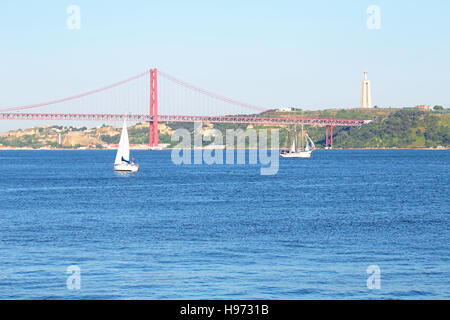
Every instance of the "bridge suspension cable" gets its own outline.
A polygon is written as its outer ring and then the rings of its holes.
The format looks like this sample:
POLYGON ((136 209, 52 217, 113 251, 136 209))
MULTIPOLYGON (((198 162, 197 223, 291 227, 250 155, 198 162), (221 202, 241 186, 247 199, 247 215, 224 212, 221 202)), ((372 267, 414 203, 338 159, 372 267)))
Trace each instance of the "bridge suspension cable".
POLYGON ((220 101, 237 106, 262 112, 267 110, 267 109, 249 104, 238 101, 212 92, 198 87, 179 79, 159 70, 158 69, 158 74, 164 78, 176 84, 214 99, 220 101))
POLYGON ((137 75, 126 79, 119 82, 114 83, 107 86, 86 92, 72 96, 64 98, 46 102, 40 103, 21 106, 11 107, 3 109, 0 109, 0 112, 6 112, 23 110, 41 107, 57 104, 74 100, 78 99, 106 91, 113 88, 121 86, 130 82, 137 79, 142 78, 147 75, 148 75, 148 71, 137 75))

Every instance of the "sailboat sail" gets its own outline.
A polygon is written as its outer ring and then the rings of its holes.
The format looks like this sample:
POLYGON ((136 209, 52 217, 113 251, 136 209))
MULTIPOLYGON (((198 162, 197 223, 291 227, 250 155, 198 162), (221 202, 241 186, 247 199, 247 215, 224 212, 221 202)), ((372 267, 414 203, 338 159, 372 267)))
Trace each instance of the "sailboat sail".
POLYGON ((300 138, 299 137, 300 143, 300 150, 303 150, 303 138, 304 136, 303 125, 302 123, 302 128, 300 138))
POLYGON ((294 130, 292 142, 292 146, 290 151, 292 152, 296 152, 297 148, 297 140, 296 127, 294 124, 294 130))
POLYGON ((309 141, 311 145, 311 148, 314 149, 315 149, 315 145, 311 138, 310 139, 309 135, 306 135, 307 142, 308 141, 309 141))
POLYGON ((120 164, 124 162, 130 163, 130 152, 128 135, 127 128, 125 120, 124 122, 122 132, 117 152, 115 160, 115 164, 120 164))

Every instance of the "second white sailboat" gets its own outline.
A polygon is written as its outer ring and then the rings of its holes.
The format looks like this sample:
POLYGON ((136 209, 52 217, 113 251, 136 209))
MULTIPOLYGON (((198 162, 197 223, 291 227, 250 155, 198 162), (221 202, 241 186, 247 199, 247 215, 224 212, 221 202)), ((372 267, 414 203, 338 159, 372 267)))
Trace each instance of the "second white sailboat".
POLYGON ((280 153, 281 157, 288 158, 310 158, 312 153, 315 148, 314 142, 312 140, 309 136, 308 134, 304 134, 303 128, 303 124, 302 126, 302 130, 301 134, 300 143, 301 145, 299 149, 297 147, 297 140, 296 127, 294 126, 293 142, 292 145, 291 149, 287 152, 282 152, 280 153), (303 136, 305 140, 305 146, 303 149, 303 136))

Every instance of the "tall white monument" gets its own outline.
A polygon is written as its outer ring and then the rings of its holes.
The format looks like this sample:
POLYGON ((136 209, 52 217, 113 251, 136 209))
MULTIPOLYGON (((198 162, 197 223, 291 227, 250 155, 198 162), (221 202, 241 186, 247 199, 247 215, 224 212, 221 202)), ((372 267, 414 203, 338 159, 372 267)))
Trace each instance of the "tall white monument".
POLYGON ((361 98, 360 107, 363 108, 372 108, 371 93, 370 81, 367 78, 367 73, 369 72, 364 72, 364 79, 362 82, 361 98))

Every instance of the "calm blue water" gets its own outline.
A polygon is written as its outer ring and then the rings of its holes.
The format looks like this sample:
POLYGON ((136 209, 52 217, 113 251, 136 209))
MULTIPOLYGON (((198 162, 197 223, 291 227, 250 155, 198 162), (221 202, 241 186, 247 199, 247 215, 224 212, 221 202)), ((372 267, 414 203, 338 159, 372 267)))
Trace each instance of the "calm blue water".
POLYGON ((111 170, 115 151, 0 151, 0 299, 7 299, 300 299, 334 298, 341 299, 392 298, 397 299, 450 298, 450 151, 315 151, 311 160, 280 159, 280 172, 274 176, 261 176, 257 165, 174 166, 170 159, 170 152, 135 151, 135 155, 141 165, 141 172, 131 175, 118 175, 111 170), (68 290, 66 268, 77 264, 81 269, 81 290, 68 290), (381 270, 381 290, 368 290, 366 268, 377 264, 381 270))

